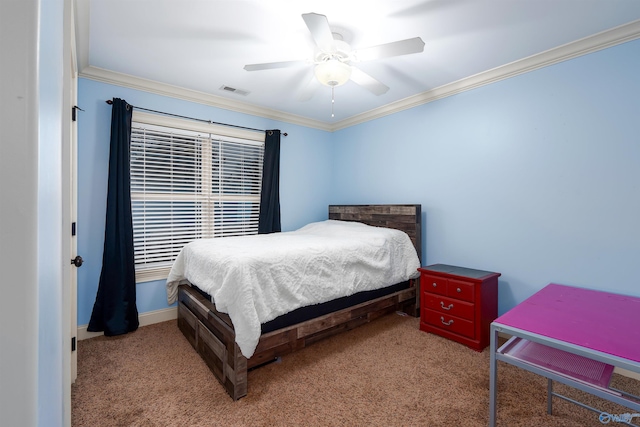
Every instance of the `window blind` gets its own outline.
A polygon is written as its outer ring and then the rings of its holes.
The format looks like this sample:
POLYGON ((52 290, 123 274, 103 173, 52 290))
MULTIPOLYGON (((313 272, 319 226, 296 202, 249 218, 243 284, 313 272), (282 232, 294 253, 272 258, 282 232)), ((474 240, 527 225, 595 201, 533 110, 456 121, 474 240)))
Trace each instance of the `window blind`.
POLYGON ((257 234, 264 148, 264 142, 145 123, 136 121, 134 116, 131 139, 131 190, 136 272, 137 282, 166 278, 173 262, 184 245, 196 239, 253 234, 257 234))

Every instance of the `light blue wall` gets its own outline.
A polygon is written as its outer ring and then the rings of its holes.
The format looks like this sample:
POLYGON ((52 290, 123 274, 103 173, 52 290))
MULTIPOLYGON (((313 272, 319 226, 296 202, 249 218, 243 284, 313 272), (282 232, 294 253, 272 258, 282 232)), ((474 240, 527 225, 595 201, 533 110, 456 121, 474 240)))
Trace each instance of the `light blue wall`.
MULTIPOLYGON (((640 41, 633 41, 346 129, 329 133, 82 79, 79 86, 80 106, 85 109, 79 123, 79 252, 87 261, 78 274, 78 324, 88 324, 99 278, 103 240, 110 109, 104 100, 121 96, 132 104, 185 115, 259 128, 279 128, 291 134, 282 143, 281 188, 283 230, 291 230, 311 221, 326 219, 326 206, 331 203, 421 203, 424 212, 423 263, 447 263, 501 272, 499 310, 501 314, 552 281, 640 296, 634 277, 634 262, 640 258, 640 197, 640 153, 638 115, 640 104, 640 41)), ((138 284, 138 308, 141 313, 166 307, 163 281, 138 284)))
MULTIPOLYGON (((331 134, 318 130, 225 110, 85 79, 80 79, 78 105, 86 111, 79 113, 78 138, 78 251, 86 262, 78 271, 78 325, 88 325, 96 295, 101 268, 104 236, 111 108, 105 101, 116 97, 124 99, 133 105, 176 114, 261 129, 280 129, 289 135, 281 138, 281 195, 282 229, 286 231, 298 228, 309 222, 326 219, 330 193, 330 176, 332 156, 331 134)), ((167 308, 164 280, 137 284, 137 306, 140 313, 167 308)))
POLYGON ((501 314, 550 282, 640 295, 636 267, 640 253, 640 40, 635 41, 567 61, 340 131, 333 134, 334 162, 331 203, 421 203, 425 218, 423 262, 452 264, 500 272, 499 309, 501 314))
POLYGON ((39 92, 39 115, 38 176, 38 251, 37 255, 38 287, 38 426, 64 426, 63 411, 63 357, 62 338, 67 329, 63 330, 62 295, 62 267, 60 260, 69 258, 63 257, 61 244, 62 228, 62 161, 61 156, 62 142, 63 48, 63 1, 59 0, 40 1, 39 92))

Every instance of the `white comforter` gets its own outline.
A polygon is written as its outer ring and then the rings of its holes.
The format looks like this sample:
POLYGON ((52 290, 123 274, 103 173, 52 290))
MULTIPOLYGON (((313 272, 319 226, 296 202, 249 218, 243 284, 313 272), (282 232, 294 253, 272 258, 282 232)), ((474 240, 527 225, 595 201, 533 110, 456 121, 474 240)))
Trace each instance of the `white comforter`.
POLYGON ((167 297, 170 304, 177 300, 177 286, 186 280, 211 295, 217 310, 230 315, 236 334, 236 341, 243 355, 248 358, 253 355, 261 333, 261 324, 301 307, 320 303, 362 291, 376 289, 417 277, 420 263, 415 250, 407 234, 397 230, 368 226, 360 223, 328 220, 307 225, 296 231, 259 235, 196 240, 186 245, 178 255, 167 280, 167 297))

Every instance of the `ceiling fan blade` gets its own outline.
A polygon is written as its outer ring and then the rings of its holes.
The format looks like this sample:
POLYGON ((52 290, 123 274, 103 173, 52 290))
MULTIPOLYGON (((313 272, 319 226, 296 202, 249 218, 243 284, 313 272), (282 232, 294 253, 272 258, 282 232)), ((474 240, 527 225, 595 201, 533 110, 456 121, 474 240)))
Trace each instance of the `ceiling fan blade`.
POLYGON ((266 63, 252 64, 245 65, 244 68, 247 71, 253 71, 273 69, 293 67, 297 66, 308 65, 308 62, 303 60, 297 60, 293 61, 287 61, 266 63))
POLYGON ((301 14, 314 40, 319 48, 324 52, 334 52, 336 49, 332 32, 327 19, 325 15, 313 13, 301 14))
POLYGON ((419 36, 414 38, 394 42, 378 45, 356 50, 354 53, 355 58, 359 61, 363 61, 382 58, 423 52, 425 44, 419 36))
POLYGON ((315 94, 319 85, 319 83, 315 77, 316 76, 311 76, 307 83, 301 88, 297 95, 297 100, 301 102, 309 101, 315 94))
POLYGON ((375 95, 379 96, 385 93, 389 90, 389 87, 380 82, 364 72, 358 68, 352 65, 352 70, 350 78, 353 81, 371 92, 375 95))

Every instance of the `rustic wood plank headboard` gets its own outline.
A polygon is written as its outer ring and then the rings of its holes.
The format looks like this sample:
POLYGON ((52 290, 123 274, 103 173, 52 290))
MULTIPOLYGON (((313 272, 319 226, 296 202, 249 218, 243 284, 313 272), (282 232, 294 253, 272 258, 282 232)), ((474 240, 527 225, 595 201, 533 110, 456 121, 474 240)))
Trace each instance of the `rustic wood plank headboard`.
POLYGON ((329 219, 337 220, 361 222, 369 225, 397 229, 406 232, 415 246, 419 258, 422 264, 421 224, 422 222, 421 211, 421 205, 417 204, 409 204, 405 205, 393 204, 383 204, 381 205, 329 205, 329 219))

